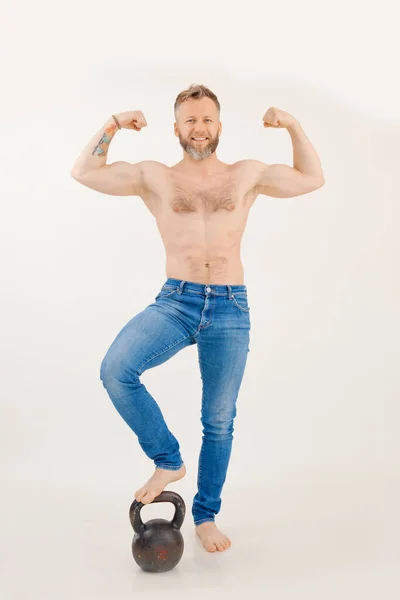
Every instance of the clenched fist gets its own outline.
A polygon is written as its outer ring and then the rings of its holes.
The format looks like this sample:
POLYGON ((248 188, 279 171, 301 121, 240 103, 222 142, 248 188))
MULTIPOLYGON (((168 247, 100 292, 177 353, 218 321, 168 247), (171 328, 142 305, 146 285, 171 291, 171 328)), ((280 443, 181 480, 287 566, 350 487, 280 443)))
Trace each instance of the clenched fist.
POLYGON ((265 114, 263 118, 263 122, 264 127, 285 128, 295 123, 296 119, 288 113, 275 107, 270 107, 265 114))
POLYGON ((127 129, 133 129, 137 131, 140 131, 142 127, 148 126, 147 125, 146 119, 141 111, 126 111, 128 112, 119 113, 115 115, 121 127, 127 129))

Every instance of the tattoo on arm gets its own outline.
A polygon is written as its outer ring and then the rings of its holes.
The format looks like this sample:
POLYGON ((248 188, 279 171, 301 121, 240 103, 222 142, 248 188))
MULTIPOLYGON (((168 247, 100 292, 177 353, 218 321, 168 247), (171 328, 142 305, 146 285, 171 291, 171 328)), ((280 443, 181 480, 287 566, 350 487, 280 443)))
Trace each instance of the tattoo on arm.
POLYGON ((105 156, 108 151, 108 147, 115 134, 117 129, 117 125, 111 125, 107 128, 106 128, 100 140, 93 150, 92 155, 96 154, 100 156, 105 156))

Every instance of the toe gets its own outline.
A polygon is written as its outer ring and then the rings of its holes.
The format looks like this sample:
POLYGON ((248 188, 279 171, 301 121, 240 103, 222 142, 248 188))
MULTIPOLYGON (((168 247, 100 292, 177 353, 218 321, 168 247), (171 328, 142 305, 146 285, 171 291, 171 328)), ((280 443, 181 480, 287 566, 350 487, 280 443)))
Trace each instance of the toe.
POLYGON ((138 501, 140 501, 141 496, 142 498, 143 493, 141 489, 136 492, 135 493, 135 499, 138 501))
POLYGON ((141 501, 143 504, 147 504, 152 502, 154 498, 153 494, 147 493, 146 494, 145 493, 141 499, 141 501))
POLYGON ((138 496, 139 501, 143 503, 147 500, 144 499, 147 498, 149 493, 147 489, 148 488, 143 488, 140 492, 138 496))

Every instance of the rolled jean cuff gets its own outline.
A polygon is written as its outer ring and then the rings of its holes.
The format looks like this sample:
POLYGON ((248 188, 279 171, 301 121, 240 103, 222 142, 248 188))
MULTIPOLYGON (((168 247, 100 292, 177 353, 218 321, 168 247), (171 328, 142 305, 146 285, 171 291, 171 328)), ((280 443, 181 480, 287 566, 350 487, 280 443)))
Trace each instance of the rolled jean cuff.
POLYGON ((182 467, 184 463, 182 462, 179 466, 163 465, 156 465, 156 468, 160 468, 166 470, 178 470, 182 467))
POLYGON ((215 519, 209 518, 204 518, 206 519, 197 520, 199 521, 194 521, 195 526, 199 525, 206 522, 215 522, 215 519))

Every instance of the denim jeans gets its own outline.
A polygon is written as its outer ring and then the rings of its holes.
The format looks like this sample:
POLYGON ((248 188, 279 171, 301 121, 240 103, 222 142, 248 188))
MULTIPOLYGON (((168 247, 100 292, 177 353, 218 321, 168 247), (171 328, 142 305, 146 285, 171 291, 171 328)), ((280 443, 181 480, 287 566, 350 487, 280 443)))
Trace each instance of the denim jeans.
POLYGON ((178 441, 168 428, 158 404, 140 380, 141 373, 165 362, 187 346, 197 344, 202 387, 201 419, 202 427, 202 442, 198 465, 197 492, 193 500, 192 513, 195 525, 208 521, 214 521, 221 508, 221 493, 225 481, 232 448, 236 403, 247 360, 250 337, 250 309, 245 285, 210 285, 168 278, 153 302, 129 321, 115 338, 101 363, 100 377, 115 408, 135 434, 141 447, 158 468, 178 470, 183 464, 178 441))

